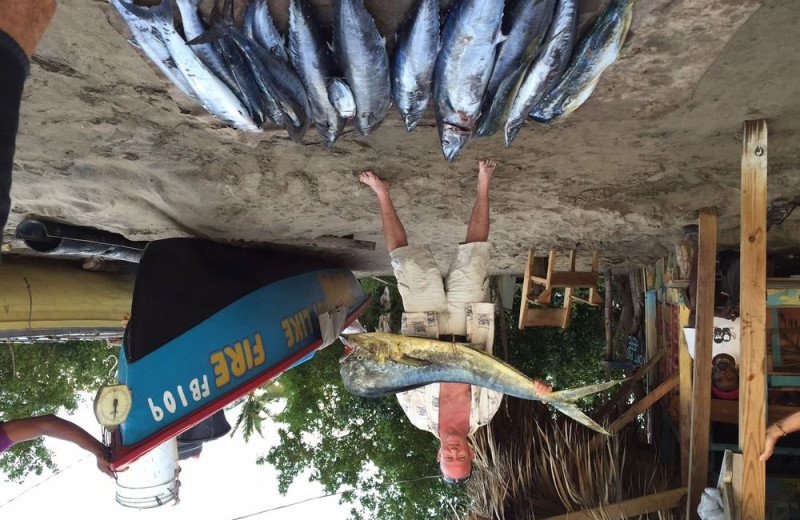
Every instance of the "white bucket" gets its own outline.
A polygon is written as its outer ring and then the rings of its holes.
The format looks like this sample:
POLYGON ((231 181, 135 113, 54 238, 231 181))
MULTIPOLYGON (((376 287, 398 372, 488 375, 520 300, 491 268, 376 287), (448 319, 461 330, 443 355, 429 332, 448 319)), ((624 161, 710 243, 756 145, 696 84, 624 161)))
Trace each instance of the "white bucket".
POLYGON ((117 473, 117 486, 116 499, 122 506, 140 509, 154 508, 178 500, 178 489, 180 484, 178 480, 178 462, 177 440, 173 438, 150 451, 131 463, 126 470, 117 473))

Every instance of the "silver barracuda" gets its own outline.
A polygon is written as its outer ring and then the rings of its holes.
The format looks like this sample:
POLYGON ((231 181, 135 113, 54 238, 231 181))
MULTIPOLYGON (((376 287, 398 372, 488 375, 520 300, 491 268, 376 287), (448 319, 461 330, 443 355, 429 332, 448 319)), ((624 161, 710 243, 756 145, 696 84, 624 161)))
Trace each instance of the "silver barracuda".
POLYGON ((473 137, 481 137, 494 134, 505 121, 525 75, 531 64, 538 54, 554 15, 555 0, 517 0, 503 18, 503 29, 506 39, 500 44, 493 70, 484 97, 480 115, 473 137))
POLYGON ((356 108, 355 100, 351 90, 343 78, 331 78, 327 84, 328 98, 331 103, 336 109, 338 114, 345 119, 355 118, 356 108))
POLYGON ((558 0, 554 17, 541 51, 532 64, 518 91, 507 117, 505 124, 505 146, 510 146, 522 126, 527 115, 540 99, 551 90, 554 85, 559 81, 570 60, 575 43, 578 17, 577 0, 558 0))
POLYGON ((364 6, 363 0, 334 0, 334 41, 336 58, 355 99, 356 109, 354 124, 357 130, 364 135, 372 133, 385 118, 392 106, 389 61, 384 40, 378 31, 374 21, 364 6))
POLYGON ((189 83, 175 65, 169 52, 159 33, 152 30, 152 14, 149 8, 136 5, 130 0, 109 0, 119 13, 131 32, 136 46, 142 51, 175 86, 199 104, 203 104, 189 83))
POLYGON ((175 65, 182 73, 185 79, 189 83, 204 107, 215 116, 237 128, 260 133, 260 128, 249 115, 248 109, 230 88, 221 80, 205 65, 177 32, 174 25, 171 0, 162 0, 161 4, 150 8, 153 22, 153 27, 157 30, 165 44, 175 65))
POLYGON ((346 354, 340 361, 340 372, 345 388, 354 395, 370 397, 392 394, 436 382, 453 382, 470 384, 485 387, 519 398, 544 402, 578 422, 600 433, 609 434, 605 429, 583 413, 575 404, 575 400, 615 386, 622 381, 613 381, 572 389, 554 392, 543 396, 536 393, 533 381, 506 363, 463 344, 387 333, 361 333, 345 335, 342 339, 346 346, 346 354))
POLYGON ((438 0, 419 0, 412 9, 411 14, 405 22, 398 35, 392 67, 392 93, 394 101, 403 118, 407 131, 413 130, 425 111, 431 94, 433 71, 440 39, 439 6, 438 0))
POLYGON ((530 112, 530 116, 541 122, 549 122, 558 117, 566 116, 583 104, 593 91, 603 71, 615 61, 619 55, 632 20, 634 0, 612 0, 605 10, 576 49, 572 60, 560 81, 530 112))
POLYGON ((250 0, 246 8, 243 27, 245 35, 249 38, 254 40, 266 49, 271 51, 286 62, 288 58, 286 51, 284 39, 276 28, 267 6, 267 0, 250 0))
POLYGON ((289 58, 305 88, 311 111, 311 116, 324 146, 329 149, 342 133, 346 122, 345 118, 341 117, 329 99, 328 92, 328 80, 336 74, 336 66, 333 55, 322 32, 321 26, 312 8, 306 0, 291 0, 289 8, 289 58))
POLYGON ((501 39, 500 28, 503 12, 503 2, 495 0, 458 0, 447 15, 442 35, 441 48, 437 57, 434 72, 433 100, 441 147, 446 160, 452 161, 469 139, 479 115, 483 96, 493 69, 497 46, 501 39))

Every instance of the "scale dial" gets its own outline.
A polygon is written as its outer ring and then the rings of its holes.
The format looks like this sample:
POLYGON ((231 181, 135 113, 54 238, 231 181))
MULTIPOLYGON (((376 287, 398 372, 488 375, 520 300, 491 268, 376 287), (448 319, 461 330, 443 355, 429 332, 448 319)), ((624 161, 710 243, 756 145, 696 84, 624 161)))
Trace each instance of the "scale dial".
POLYGON ((131 409, 132 397, 130 389, 124 384, 106 385, 99 389, 94 401, 94 409, 95 415, 99 423, 108 429, 112 429, 125 421, 131 409))

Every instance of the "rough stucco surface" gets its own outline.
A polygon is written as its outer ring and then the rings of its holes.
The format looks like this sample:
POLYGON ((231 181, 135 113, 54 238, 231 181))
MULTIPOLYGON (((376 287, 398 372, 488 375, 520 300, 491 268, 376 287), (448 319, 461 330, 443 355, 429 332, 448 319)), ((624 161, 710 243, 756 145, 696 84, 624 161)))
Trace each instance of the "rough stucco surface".
MULTIPOLYGON (((667 254, 680 235, 680 226, 694 220, 698 207, 717 205, 721 244, 738 242, 741 130, 744 119, 769 119, 769 198, 800 196, 800 55, 792 42, 800 42, 800 14, 789 1, 763 0, 638 0, 627 44, 620 59, 605 73, 590 100, 567 119, 548 126, 528 122, 511 148, 504 148, 501 135, 471 141, 452 165, 443 160, 431 112, 414 132, 407 134, 395 109, 377 132, 365 138, 350 129, 331 150, 324 150, 312 129, 302 145, 290 141, 281 128, 255 136, 224 128, 163 81, 126 39, 125 27, 108 3, 62 0, 55 20, 36 52, 25 94, 12 193, 13 210, 5 236, 28 214, 119 232, 133 240, 148 240, 176 236, 200 236, 216 240, 308 246, 323 235, 378 242, 374 251, 340 247, 315 249, 343 261, 358 274, 386 273, 390 269, 382 238, 377 201, 355 178, 360 169, 372 168, 392 182, 392 193, 411 242, 428 242, 444 265, 454 243, 463 240, 472 202, 477 160, 488 155, 501 163, 492 184, 492 273, 522 273, 528 248, 600 248, 603 266, 623 271, 667 254)), ((385 35, 394 31, 411 1, 366 2, 385 35)), ((798 244, 800 215, 769 231, 769 248, 798 244)), ((590 0, 582 3, 584 28, 605 2, 590 0)), ((279 26, 285 27, 286 1, 270 3, 279 26)), ((323 20, 330 20, 330 5, 319 5, 323 20)), ((25 247, 11 239, 14 249, 25 247)))

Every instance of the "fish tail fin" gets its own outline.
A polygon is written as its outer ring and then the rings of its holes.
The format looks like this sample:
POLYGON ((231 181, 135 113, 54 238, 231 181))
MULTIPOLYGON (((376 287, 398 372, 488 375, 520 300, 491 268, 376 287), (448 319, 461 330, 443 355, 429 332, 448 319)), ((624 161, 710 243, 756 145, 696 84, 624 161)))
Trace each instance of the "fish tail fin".
POLYGON ((603 427, 585 414, 573 403, 559 402, 547 401, 550 406, 579 423, 599 433, 606 435, 610 435, 610 433, 603 427))
POLYGON ((621 380, 614 380, 596 384, 570 389, 554 392, 547 395, 547 402, 551 402, 551 399, 558 402, 572 402, 579 398, 594 394, 612 387, 626 381, 626 379, 621 380))
POLYGON ((222 32, 217 25, 212 25, 201 34, 195 38, 185 42, 189 45, 195 45, 209 43, 217 40, 222 37, 222 32))

